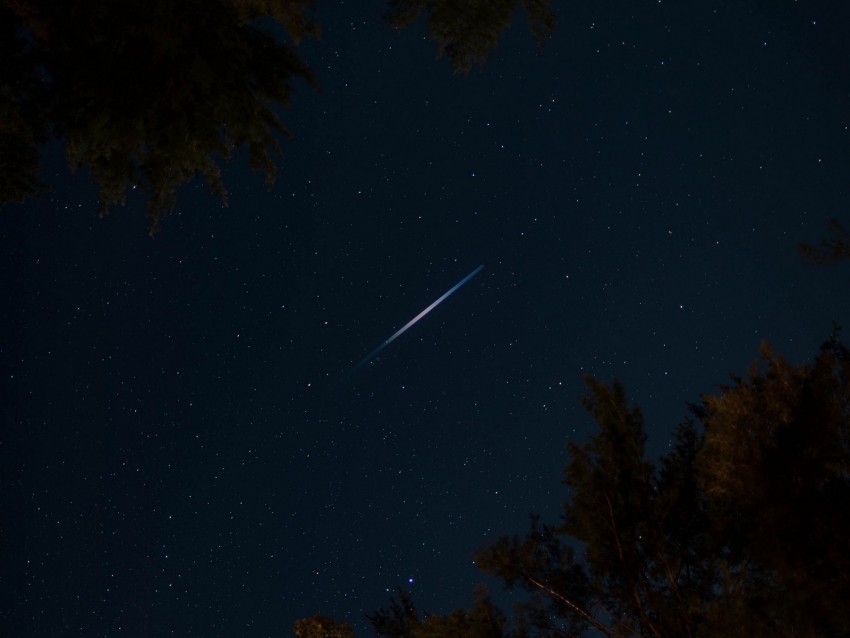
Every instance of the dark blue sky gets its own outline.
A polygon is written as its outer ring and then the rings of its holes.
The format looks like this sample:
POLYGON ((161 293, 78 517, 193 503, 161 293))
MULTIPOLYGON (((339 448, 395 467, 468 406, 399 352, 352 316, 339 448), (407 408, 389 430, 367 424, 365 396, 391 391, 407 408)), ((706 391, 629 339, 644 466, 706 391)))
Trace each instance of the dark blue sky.
POLYGON ((811 358, 835 321, 850 327, 849 270, 805 268, 795 253, 798 241, 818 241, 830 216, 846 220, 850 195, 850 67, 845 39, 850 22, 821 2, 613 2, 555 3, 561 21, 543 51, 536 50, 524 23, 516 23, 484 68, 456 77, 419 26, 396 35, 359 3, 318 9, 324 37, 302 47, 323 91, 300 86, 282 117, 292 132, 272 191, 239 160, 223 171, 231 205, 225 209, 200 185, 187 186, 154 240, 145 234, 144 201, 131 194, 126 207, 99 221, 95 190, 84 173, 68 176, 58 146, 45 152, 46 172, 55 189, 43 202, 6 210, 1 232, 3 307, 2 545, 0 549, 0 621, 13 636, 286 636, 294 619, 322 612, 366 631, 363 614, 385 604, 394 586, 408 584, 423 607, 436 612, 468 605, 479 576, 471 553, 500 534, 523 532, 532 510, 554 520, 566 495, 560 481, 566 441, 586 441, 594 426, 578 405, 582 373, 620 379, 646 416, 651 455, 660 455, 689 403, 748 366, 764 338, 795 363, 811 358), (356 363, 482 262, 486 268, 363 367, 347 375, 356 363))

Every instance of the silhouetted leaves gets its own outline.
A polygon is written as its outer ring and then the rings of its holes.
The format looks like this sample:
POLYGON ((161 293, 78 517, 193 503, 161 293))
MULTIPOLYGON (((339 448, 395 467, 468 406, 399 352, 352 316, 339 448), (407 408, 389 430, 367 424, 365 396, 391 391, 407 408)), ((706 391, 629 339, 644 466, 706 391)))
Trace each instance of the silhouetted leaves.
POLYGON ((148 217, 151 231, 155 230, 163 214, 174 207, 177 187, 201 175, 226 204, 226 192, 220 178, 220 161, 229 159, 234 150, 245 145, 252 169, 263 171, 270 185, 276 169, 272 157, 281 151, 275 134, 287 134, 275 111, 275 105, 287 104, 291 91, 290 80, 296 76, 311 80, 309 71, 290 48, 241 19, 232 5, 226 2, 130 1, 118 3, 77 3, 73 9, 52 17, 66 26, 50 35, 56 131, 66 139, 70 167, 87 167, 100 186, 101 214, 106 214, 112 204, 124 202, 125 191, 136 184, 149 195, 148 217))
POLYGON ((480 586, 475 593, 474 606, 468 610, 457 610, 445 616, 437 615, 429 615, 413 632, 414 638, 455 638, 461 636, 468 638, 505 638, 505 617, 493 604, 484 588, 480 586))
POLYGON ((824 344, 813 364, 794 366, 763 345, 761 359, 752 366, 746 379, 736 379, 718 395, 704 398, 705 441, 696 460, 701 484, 712 503, 714 534, 729 550, 729 555, 738 567, 750 562, 766 570, 782 604, 781 610, 771 609, 771 614, 813 631, 828 632, 837 627, 850 627, 850 611, 844 603, 850 590, 850 354, 834 336, 824 344))
POLYGON ((40 69, 41 61, 32 44, 18 32, 16 16, 4 5, 0 5, 0 202, 23 202, 26 198, 35 196, 47 187, 39 178, 40 163, 39 146, 48 140, 47 107, 47 96, 42 83, 40 69))
POLYGON ((573 632, 586 625, 589 587, 588 576, 583 566, 576 561, 573 548, 564 544, 563 539, 552 526, 540 525, 539 517, 532 515, 531 520, 531 529, 524 538, 503 536, 498 541, 476 553, 475 564, 484 572, 502 579, 508 589, 519 588, 529 593, 528 601, 515 605, 515 625, 519 631, 557 632, 566 628, 573 632))
POLYGON ((413 638, 415 629, 421 624, 422 619, 408 591, 397 589, 396 594, 398 598, 392 597, 389 608, 382 608, 367 617, 378 635, 388 638, 413 638))
MULTIPOLYGON (((65 141, 70 169, 86 168, 99 186, 100 214, 105 215, 114 204, 124 204, 127 191, 137 187, 148 195, 148 230, 155 232, 163 216, 175 206, 178 187, 200 176, 225 205, 228 197, 221 179, 221 166, 240 148, 246 149, 251 168, 263 173, 269 186, 275 178, 280 137, 289 136, 279 116, 280 107, 288 105, 296 78, 315 87, 314 76, 293 48, 305 38, 319 36, 319 26, 312 16, 312 0, 74 0, 0 0, 0 172, 0 203, 21 202, 47 186, 39 181, 39 148, 52 134, 65 141), (277 24, 285 34, 285 42, 263 28, 277 24)), ((408 24, 424 9, 440 51, 447 54, 457 70, 468 70, 473 61, 482 62, 518 9, 518 0, 408 1, 391 1, 388 14, 396 28, 408 24)), ((555 24, 547 0, 522 0, 535 38, 541 42, 555 24)))
POLYGON ((533 35, 538 44, 542 44, 548 34, 554 29, 556 17, 546 0, 439 0, 390 0, 387 15, 388 22, 397 28, 403 28, 415 22, 424 11, 431 37, 437 41, 438 56, 446 54, 457 73, 468 73, 475 62, 482 65, 502 34, 510 25, 521 3, 525 10, 533 35))
POLYGON ((275 179, 274 157, 281 152, 277 136, 288 134, 276 111, 290 99, 294 77, 313 82, 312 75, 291 47, 257 27, 257 20, 266 16, 281 22, 294 42, 319 32, 306 11, 311 4, 303 0, 189 0, 38 2, 4 0, 5 28, 16 34, 3 40, 5 47, 17 47, 4 57, 0 147, 3 176, 2 201, 17 201, 36 192, 37 155, 35 143, 45 141, 48 130, 65 140, 70 169, 86 167, 99 186, 100 214, 107 214, 111 205, 124 203, 127 190, 137 187, 148 194, 149 229, 154 232, 164 214, 173 208, 178 187, 199 175, 226 204, 226 192, 220 178, 221 165, 239 147, 246 147, 251 168, 264 172, 268 185, 275 179))
POLYGON ((348 623, 340 622, 339 623, 328 617, 319 615, 314 615, 312 617, 295 621, 293 628, 293 632, 297 638, 352 638, 353 632, 351 627, 348 623))
POLYGON ((445 616, 434 614, 419 614, 408 592, 397 590, 398 599, 392 597, 389 608, 383 608, 371 615, 367 615, 376 633, 386 638, 455 638, 459 636, 470 638, 506 638, 510 635, 514 638, 521 638, 517 635, 506 633, 506 618, 493 604, 484 586, 475 590, 473 607, 468 610, 457 610, 445 616))
POLYGON ((524 536, 504 536, 475 554, 476 565, 484 572, 501 579, 508 590, 524 590, 529 596, 515 607, 511 621, 494 606, 483 586, 476 591, 474 607, 441 615, 420 615, 408 593, 399 590, 399 600, 369 617, 377 633, 388 638, 559 638, 601 634, 613 638, 640 636, 705 638, 850 636, 850 427, 850 351, 839 342, 837 327, 811 364, 793 365, 772 353, 766 343, 746 378, 737 378, 691 407, 692 418, 675 429, 668 452, 659 459, 657 470, 644 454, 645 431, 640 410, 630 405, 620 382, 607 385, 587 376, 583 404, 600 429, 586 444, 570 443, 564 481, 570 489, 561 526, 544 525, 532 514, 530 531, 524 536))
MULTIPOLYGON (((476 554, 477 566, 502 580, 507 588, 528 592, 526 602, 516 605, 511 623, 493 612, 501 635, 546 636, 580 636, 597 632, 610 637, 847 636, 850 621, 850 453, 850 354, 834 333, 811 364, 795 366, 774 355, 766 345, 745 379, 737 378, 693 407, 693 419, 676 428, 668 452, 658 461, 658 469, 645 457, 643 420, 640 411, 629 404, 622 386, 586 378, 588 392, 582 402, 600 429, 586 444, 569 443, 565 482, 570 490, 562 525, 548 527, 532 516, 531 529, 524 537, 506 536, 476 554)), ((470 615, 459 610, 439 621, 458 635, 478 635, 463 623, 470 615)))

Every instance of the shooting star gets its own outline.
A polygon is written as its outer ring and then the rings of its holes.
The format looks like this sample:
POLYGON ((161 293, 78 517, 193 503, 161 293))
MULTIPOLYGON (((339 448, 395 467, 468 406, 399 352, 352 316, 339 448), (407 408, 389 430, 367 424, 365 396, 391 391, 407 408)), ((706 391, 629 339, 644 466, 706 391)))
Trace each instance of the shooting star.
POLYGON ((354 366, 349 373, 350 374, 357 370, 377 355, 381 351, 447 298, 477 274, 484 268, 484 264, 481 264, 432 303, 391 336, 387 339, 354 366))

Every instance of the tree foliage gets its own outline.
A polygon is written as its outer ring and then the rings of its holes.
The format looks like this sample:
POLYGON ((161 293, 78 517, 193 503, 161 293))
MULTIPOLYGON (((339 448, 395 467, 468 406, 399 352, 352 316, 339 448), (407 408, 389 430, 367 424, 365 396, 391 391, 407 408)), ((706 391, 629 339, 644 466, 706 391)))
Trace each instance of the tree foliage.
POLYGON ((388 638, 413 638, 413 631, 421 625, 423 615, 416 607, 409 592, 397 588, 396 597, 392 598, 389 608, 382 608, 367 617, 378 635, 388 638))
MULTIPOLYGON (((65 140, 70 169, 86 168, 99 185, 100 213, 105 215, 112 204, 123 204, 126 191, 136 185, 149 195, 149 230, 155 231, 163 214, 174 207, 177 187, 199 175, 226 203, 226 192, 220 178, 220 162, 229 159, 235 149, 246 147, 251 167, 264 173, 270 184, 276 172, 273 157, 281 151, 275 135, 287 133, 274 108, 288 103, 296 76, 312 82, 312 75, 290 45, 280 42, 253 22, 267 11, 295 31, 294 40, 316 32, 303 0, 279 3, 256 0, 179 0, 127 0, 119 3, 90 0, 64 2, 5 0, 30 33, 15 36, 36 53, 30 67, 43 80, 43 99, 38 110, 51 125, 54 133, 65 140)), ((32 191, 19 188, 16 200, 32 191)))
POLYGON ((841 627, 850 632, 850 610, 838 601, 847 600, 850 593, 850 353, 833 337, 821 350, 812 366, 793 366, 763 346, 761 359, 753 364, 747 379, 737 379, 719 395, 703 398, 702 416, 706 426, 705 442, 697 460, 700 483, 713 508, 717 540, 726 546, 731 557, 756 565, 771 577, 771 588, 777 592, 782 608, 769 610, 795 627, 806 627, 819 636, 841 627))
POLYGON ((392 598, 389 607, 380 609, 368 617, 377 635, 387 638, 446 638, 462 636, 466 638, 506 638, 510 636, 520 638, 520 636, 508 632, 506 618, 492 602, 485 588, 481 586, 474 593, 474 605, 468 610, 456 610, 446 616, 419 612, 416 607, 409 593, 401 589, 397 590, 397 598, 392 598))
MULTIPOLYGON (((149 231, 154 232, 165 214, 174 208, 178 187, 200 176, 226 205, 227 194, 221 179, 221 167, 238 149, 246 149, 251 168, 264 173, 268 186, 274 181, 281 138, 289 135, 280 118, 280 108, 289 104, 296 79, 316 87, 314 76, 297 52, 297 44, 320 33, 312 12, 312 0, 89 0, 0 0, 0 203, 22 202, 45 188, 39 177, 39 147, 53 135, 65 141, 70 169, 85 168, 99 185, 100 213, 104 216, 114 204, 124 204, 127 191, 137 187, 147 194, 149 231), (276 24, 286 34, 282 39, 268 29, 276 24)), ((517 8, 516 0, 419 2, 391 1, 388 16, 395 27, 410 23, 422 9, 427 12, 433 37, 459 70, 467 70, 472 61, 483 61, 517 8)), ((537 41, 555 24, 547 0, 523 0, 537 41)))
POLYGON ((40 167, 39 148, 48 138, 48 127, 46 113, 46 94, 39 76, 39 57, 33 47, 17 34, 15 17, 5 5, 0 4, 0 106, 0 202, 12 202, 21 203, 29 197, 33 197, 46 188, 39 176, 40 167))
POLYGON ((564 480, 570 491, 561 523, 545 526, 534 516, 526 536, 506 536, 476 553, 476 565, 486 573, 500 578, 507 588, 527 592, 526 600, 515 607, 511 623, 494 611, 476 615, 464 611, 416 623, 408 633, 396 633, 386 624, 382 636, 524 636, 563 637, 602 634, 609 637, 850 636, 850 494, 850 353, 833 334, 810 364, 793 365, 765 346, 745 378, 736 378, 692 407, 692 418, 676 428, 668 451, 655 464, 644 454, 645 429, 640 411, 629 403, 620 383, 605 384, 589 377, 583 404, 600 428, 586 444, 569 443, 564 480), (486 633, 486 627, 498 627, 498 632, 486 633), (426 623, 436 631, 425 634, 426 623))
POLYGON ((404 28, 416 21, 422 13, 426 14, 429 33, 437 43, 438 56, 446 55, 457 73, 468 73, 474 63, 483 64, 503 33, 510 25, 520 5, 524 8, 534 38, 540 46, 555 26, 556 16, 549 6, 549 0, 413 0, 390 0, 386 16, 389 23, 396 28, 404 28))
POLYGON ((293 626, 293 632, 297 638, 352 638, 353 634, 352 628, 348 623, 340 622, 339 623, 328 617, 319 615, 315 615, 309 618, 296 620, 293 626))

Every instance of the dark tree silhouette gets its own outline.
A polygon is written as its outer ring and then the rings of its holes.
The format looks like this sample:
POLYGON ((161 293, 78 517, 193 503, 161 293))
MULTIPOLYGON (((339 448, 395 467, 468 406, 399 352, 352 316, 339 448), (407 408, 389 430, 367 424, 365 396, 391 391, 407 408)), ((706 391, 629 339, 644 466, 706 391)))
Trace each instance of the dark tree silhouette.
POLYGON ((850 352, 838 342, 837 330, 810 364, 794 366, 765 347, 746 378, 736 378, 692 407, 692 419, 677 428, 668 452, 656 464, 645 458, 643 421, 639 410, 630 405, 619 382, 607 385, 589 377, 583 403, 600 428, 586 444, 570 444, 564 481, 570 489, 562 523, 548 527, 532 516, 531 530, 524 537, 506 536, 476 554, 478 568, 501 579, 507 588, 526 591, 529 597, 516 607, 511 624, 479 594, 475 608, 402 625, 383 623, 383 637, 433 638, 463 635, 508 637, 605 635, 611 637, 850 636, 850 470, 850 352))
POLYGON ((438 55, 446 55, 457 73, 468 73, 474 63, 483 64, 503 33, 509 26, 520 5, 524 7, 534 39, 540 46, 555 26, 556 16, 549 6, 549 0, 390 0, 386 16, 389 23, 396 28, 403 28, 415 22, 422 13, 426 13, 428 28, 431 36, 437 43, 438 55))
POLYGON ((0 4, 0 98, 0 203, 10 202, 21 203, 27 198, 35 196, 48 187, 39 179, 40 161, 39 146, 48 140, 47 107, 47 95, 39 74, 40 59, 31 45, 17 31, 18 21, 5 4, 0 4))
POLYGON ((344 622, 339 623, 328 617, 316 615, 309 618, 296 620, 293 626, 293 632, 297 638, 352 638, 353 634, 352 630, 349 624, 344 622))
POLYGON ((367 615, 377 635, 387 638, 455 638, 461 636, 468 638, 506 638, 511 635, 520 638, 515 634, 510 634, 507 628, 505 616, 493 604, 485 588, 481 586, 474 593, 474 604, 470 610, 457 610, 446 616, 422 613, 417 610, 409 593, 401 589, 397 590, 398 599, 392 598, 389 608, 383 608, 371 615, 367 615))
POLYGON ((764 613, 771 619, 781 619, 784 627, 795 627, 812 635, 845 635, 850 628, 850 609, 840 602, 850 596, 850 352, 837 341, 837 331, 811 365, 793 366, 763 346, 761 359, 753 364, 747 379, 736 379, 718 395, 703 398, 701 418, 706 424, 705 438, 696 461, 700 483, 710 503, 715 542, 726 548, 733 567, 756 566, 769 578, 759 594, 771 591, 775 597, 764 602, 764 613))
MULTIPOLYGON (((147 194, 149 231, 155 232, 163 216, 174 207, 177 188, 200 175, 225 204, 227 195, 220 177, 221 166, 237 149, 246 148, 251 168, 263 172, 270 186, 275 176, 280 137, 289 135, 279 116, 280 107, 288 105, 297 78, 316 88, 312 72, 295 51, 299 42, 320 32, 312 16, 311 0, 0 0, 0 186, 0 203, 20 202, 45 188, 39 180, 39 148, 52 134, 65 141, 70 169, 86 168, 99 186, 100 213, 105 215, 113 204, 123 204, 129 188, 138 187, 147 194), (283 40, 266 29, 275 23, 285 34, 283 40)), ((393 2, 388 13, 396 27, 411 22, 421 9, 429 13, 432 33, 458 70, 468 69, 471 61, 482 61, 517 8, 517 1, 456 0, 451 2, 393 2)), ((523 0, 539 42, 555 22, 546 0, 523 0)))
POLYGON ((423 614, 416 607, 409 592, 398 588, 395 596, 391 599, 389 608, 382 608, 367 616, 377 634, 389 638, 412 638, 414 629, 421 625, 423 614))
MULTIPOLYGON (((85 166, 99 185, 100 212, 105 215, 112 204, 124 202, 125 192, 135 184, 149 195, 149 229, 155 231, 163 214, 174 207, 176 188, 198 175, 205 177, 210 188, 226 201, 226 193, 220 179, 219 161, 228 159, 236 148, 246 146, 252 168, 262 170, 270 183, 276 171, 272 158, 280 149, 275 134, 286 132, 274 109, 276 105, 286 104, 291 94, 291 78, 300 77, 312 82, 311 74, 290 45, 278 42, 273 36, 252 25, 251 19, 269 11, 269 2, 134 0, 119 2, 88 1, 23 3, 17 0, 6 0, 21 22, 31 28, 31 48, 37 51, 48 99, 43 110, 57 135, 66 140, 68 161, 72 170, 85 166)), ((302 2, 283 3, 274 16, 300 28, 298 38, 313 32, 302 2)))

